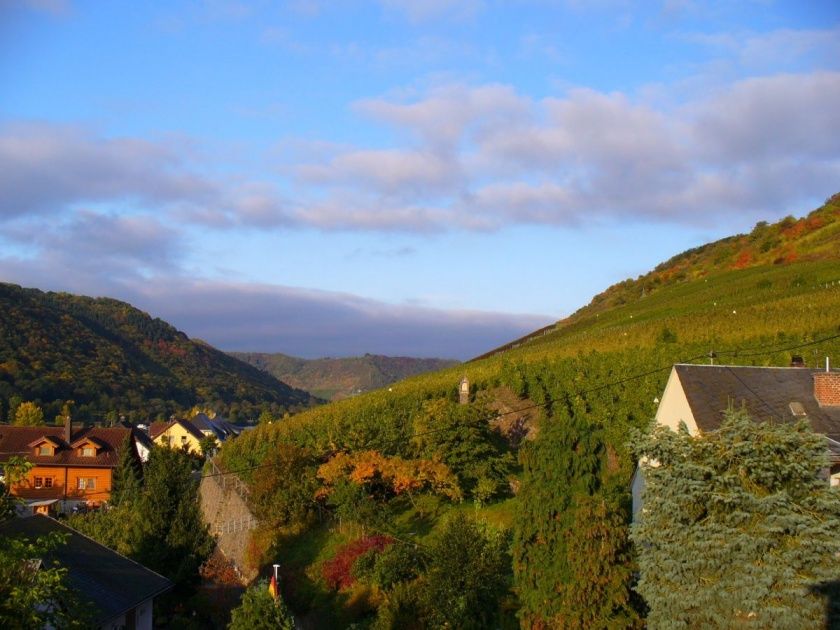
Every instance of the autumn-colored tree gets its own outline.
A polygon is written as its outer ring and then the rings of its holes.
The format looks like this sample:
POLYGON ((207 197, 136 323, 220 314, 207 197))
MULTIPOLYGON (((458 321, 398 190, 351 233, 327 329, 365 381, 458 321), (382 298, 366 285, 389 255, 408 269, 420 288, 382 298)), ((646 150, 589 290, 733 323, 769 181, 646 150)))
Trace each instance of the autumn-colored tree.
POLYGON ((36 426, 44 424, 44 415, 42 409, 36 404, 29 401, 20 403, 15 413, 14 425, 21 426, 36 426))
POLYGON ((462 495, 455 476, 447 466, 441 462, 429 460, 414 460, 404 459, 397 456, 386 456, 371 450, 352 453, 339 453, 319 467, 317 475, 325 485, 318 491, 318 496, 328 496, 333 486, 343 479, 363 487, 380 500, 386 500, 394 496, 428 490, 446 497, 454 501, 460 500, 462 495))

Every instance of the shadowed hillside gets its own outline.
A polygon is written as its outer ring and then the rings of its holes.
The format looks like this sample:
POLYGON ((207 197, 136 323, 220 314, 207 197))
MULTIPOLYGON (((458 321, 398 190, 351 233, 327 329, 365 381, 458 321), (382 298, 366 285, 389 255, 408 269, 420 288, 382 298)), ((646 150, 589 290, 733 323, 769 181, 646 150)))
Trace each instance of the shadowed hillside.
POLYGON ((48 421, 58 414, 65 401, 73 400, 72 415, 79 420, 113 420, 120 414, 144 419, 162 417, 198 404, 209 406, 234 420, 251 421, 266 407, 279 415, 315 404, 316 400, 306 392, 292 388, 264 372, 225 354, 200 341, 195 341, 162 320, 154 318, 126 303, 107 298, 93 298, 28 289, 9 284, 0 284, 0 403, 4 420, 8 412, 10 400, 32 400, 43 406, 48 421))

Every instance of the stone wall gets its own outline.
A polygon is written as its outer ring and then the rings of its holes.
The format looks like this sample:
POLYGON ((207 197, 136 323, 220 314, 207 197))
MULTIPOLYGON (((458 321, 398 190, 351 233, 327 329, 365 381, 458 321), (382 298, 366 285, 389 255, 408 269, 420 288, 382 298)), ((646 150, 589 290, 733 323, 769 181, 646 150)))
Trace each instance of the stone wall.
POLYGON ((246 563, 246 551, 251 529, 256 528, 257 520, 251 513, 244 498, 244 487, 236 476, 229 474, 202 477, 200 488, 201 509, 210 527, 211 534, 215 536, 218 548, 228 561, 232 562, 242 578, 243 583, 249 583, 257 577, 257 572, 246 563))

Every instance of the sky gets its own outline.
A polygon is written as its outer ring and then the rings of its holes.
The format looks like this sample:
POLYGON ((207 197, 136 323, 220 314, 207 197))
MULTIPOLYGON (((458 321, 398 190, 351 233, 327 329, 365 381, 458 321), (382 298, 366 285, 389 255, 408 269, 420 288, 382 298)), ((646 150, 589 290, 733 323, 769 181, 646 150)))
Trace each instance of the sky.
POLYGON ((29 287, 122 299, 224 350, 280 352, 309 358, 369 353, 466 359, 569 315, 614 282, 640 275, 680 251, 792 214, 800 217, 840 190, 840 2, 813 0, 369 0, 90 2, 71 0, 0 0, 0 280, 29 287))

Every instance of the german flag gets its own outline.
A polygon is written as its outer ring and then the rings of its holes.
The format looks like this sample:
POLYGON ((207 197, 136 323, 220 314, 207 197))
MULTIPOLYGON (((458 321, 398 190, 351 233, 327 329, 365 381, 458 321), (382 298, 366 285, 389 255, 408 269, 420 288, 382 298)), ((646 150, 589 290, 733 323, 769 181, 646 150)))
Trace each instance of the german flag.
POLYGON ((277 582, 275 576, 272 576, 270 582, 268 586, 268 590, 269 592, 275 600, 278 598, 279 594, 277 582))

